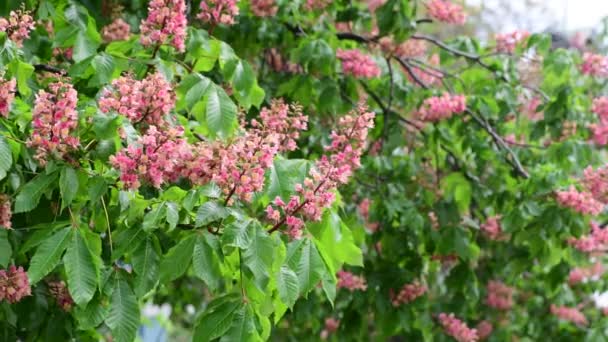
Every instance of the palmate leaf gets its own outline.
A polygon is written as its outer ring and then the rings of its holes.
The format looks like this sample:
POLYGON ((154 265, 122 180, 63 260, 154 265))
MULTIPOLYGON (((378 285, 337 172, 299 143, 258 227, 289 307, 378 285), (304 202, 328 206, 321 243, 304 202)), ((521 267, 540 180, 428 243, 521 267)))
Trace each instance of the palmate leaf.
POLYGON ((73 230, 69 227, 59 231, 49 238, 43 241, 37 249, 31 260, 29 269, 27 271, 29 279, 32 284, 36 283, 53 270, 59 262, 62 255, 71 239, 73 230))
POLYGON ((75 231, 72 236, 63 259, 65 267, 69 292, 75 302, 79 305, 84 305, 90 301, 95 293, 97 286, 97 279, 98 269, 92 253, 80 232, 81 231, 75 231))
POLYGON ((111 330, 115 342, 130 342, 134 341, 138 327, 140 323, 140 315, 138 303, 134 293, 127 281, 117 276, 114 282, 114 286, 111 299, 110 310, 105 322, 111 330))
POLYGON ((299 240, 291 242, 288 247, 286 262, 289 267, 294 270, 298 278, 300 294, 306 296, 319 282, 322 278, 324 273, 326 273, 326 267, 319 253, 314 244, 307 237, 299 240))

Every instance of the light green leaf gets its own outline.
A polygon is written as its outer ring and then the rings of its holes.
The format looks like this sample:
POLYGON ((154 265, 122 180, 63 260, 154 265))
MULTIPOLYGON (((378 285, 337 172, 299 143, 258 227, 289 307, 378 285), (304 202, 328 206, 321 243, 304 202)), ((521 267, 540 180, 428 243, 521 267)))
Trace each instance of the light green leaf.
POLYGON ((12 155, 11 149, 9 145, 4 136, 0 135, 0 181, 6 177, 8 171, 11 169, 13 160, 12 155))
POLYGON ((62 207, 66 207, 70 205, 73 200, 78 192, 79 186, 78 176, 76 172, 72 167, 66 167, 61 170, 59 183, 60 191, 61 196, 63 201, 62 207))
POLYGON ((68 227, 61 230, 42 242, 31 259, 30 266, 27 272, 31 285, 35 284, 54 269, 60 261, 61 256, 66 249, 71 236, 72 228, 68 227))
POLYGON ((16 79, 19 93, 25 96, 29 96, 31 94, 31 90, 27 83, 31 77, 34 71, 33 65, 24 62, 18 59, 14 59, 11 63, 9 67, 12 74, 16 79))
POLYGON ((196 240, 196 235, 191 235, 182 239, 178 244, 171 248, 161 261, 160 270, 160 278, 162 283, 164 283, 175 279, 185 273, 189 266, 192 259, 194 247, 196 240))
POLYGON ((113 290, 109 314, 105 322, 112 332, 113 337, 115 342, 132 342, 135 340, 137 329, 140 323, 140 316, 139 307, 135 295, 126 280, 116 278, 113 290))
POLYGON ((216 290, 221 286, 222 276, 219 260, 212 247, 208 244, 204 235, 199 235, 197 238, 193 254, 193 267, 195 275, 205 282, 211 290, 216 290))
POLYGON ((281 197, 284 201, 288 201, 291 195, 295 193, 294 189, 296 184, 302 184, 309 170, 309 164, 307 160, 299 159, 276 159, 273 164, 268 175, 266 194, 271 201, 277 196, 281 197))
POLYGON ((33 210, 38 204, 42 195, 49 187, 52 184, 56 181, 58 175, 56 172, 49 174, 44 173, 39 175, 22 187, 15 201, 15 206, 14 213, 21 213, 33 210))
POLYGON ((91 251, 79 231, 75 231, 73 234, 63 259, 67 277, 67 282, 69 291, 75 303, 82 306, 89 302, 92 299, 97 287, 97 278, 98 270, 91 251))
POLYGON ((149 237, 134 251, 132 259, 133 268, 137 275, 135 282, 135 292, 138 297, 142 297, 154 287, 159 278, 159 256, 156 251, 154 244, 153 237, 149 237))
POLYGON ((261 228, 259 224, 247 228, 255 231, 251 239, 251 243, 244 249, 242 254, 243 258, 243 262, 245 269, 249 271, 251 276, 254 280, 254 282, 260 291, 265 291, 270 278, 270 270, 272 266, 274 253, 274 242, 265 231, 261 228))
POLYGON ((172 202, 167 202, 166 205, 166 220, 170 227, 172 229, 176 228, 179 222, 179 208, 177 204, 172 202))
POLYGON ((299 284, 298 277, 294 271, 287 267, 283 266, 278 273, 276 277, 277 288, 280 298, 288 307, 292 308, 299 296, 299 284))
POLYGON ((206 121, 209 131, 212 136, 218 136, 221 138, 229 137, 233 133, 237 126, 237 107, 222 88, 214 84, 208 88, 205 96, 206 100, 206 121))
POLYGON ((313 243, 308 238, 304 238, 297 241, 294 241, 289 244, 286 262, 289 267, 294 271, 298 277, 300 294, 305 296, 318 284, 326 270, 324 263, 318 251, 313 243))

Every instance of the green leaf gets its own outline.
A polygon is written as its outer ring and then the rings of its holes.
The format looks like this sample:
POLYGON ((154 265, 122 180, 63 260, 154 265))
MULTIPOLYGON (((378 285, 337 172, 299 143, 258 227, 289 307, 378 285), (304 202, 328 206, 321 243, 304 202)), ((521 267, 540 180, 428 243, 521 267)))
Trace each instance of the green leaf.
POLYGON ((59 183, 61 198, 62 196, 63 203, 62 207, 66 207, 70 205, 73 200, 78 192, 79 186, 78 176, 76 172, 73 168, 69 167, 64 167, 61 171, 59 183))
POLYGON ((31 77, 34 71, 34 67, 30 64, 24 62, 18 59, 14 59, 10 66, 11 72, 16 79, 19 93, 24 96, 28 96, 32 93, 27 83, 31 77))
POLYGON ((93 329, 100 325, 106 318, 108 311, 108 307, 102 303, 98 296, 95 296, 85 307, 77 306, 74 309, 74 316, 77 320, 80 329, 93 329))
POLYGON ((243 307, 243 302, 240 295, 232 293, 217 298, 212 301, 204 312, 199 318, 195 326, 192 342, 204 342, 213 340, 222 336, 230 329, 234 320, 234 317, 238 310, 243 307))
POLYGON ((256 285, 261 291, 265 290, 268 284, 270 277, 270 268, 272 267, 275 244, 268 234, 257 224, 253 227, 249 226, 249 229, 254 229, 255 233, 246 249, 244 249, 242 254, 243 258, 243 263, 246 269, 250 271, 256 285))
POLYGON ((22 187, 15 201, 15 206, 14 213, 21 213, 33 210, 38 204, 42 195, 49 187, 52 184, 57 180, 57 173, 54 172, 50 174, 44 173, 40 174, 32 180, 22 187))
POLYGON ((342 266, 345 263, 356 266, 363 266, 363 258, 361 249, 355 244, 354 239, 350 230, 342 221, 340 217, 335 211, 332 210, 325 213, 321 222, 314 224, 308 224, 308 230, 313 234, 315 244, 329 268, 330 273, 335 274, 342 266))
POLYGON ((140 323, 140 316, 139 307, 135 295, 126 280, 116 278, 114 287, 111 299, 110 310, 108 317, 105 321, 107 325, 111 330, 115 342, 131 342, 135 340, 137 330, 140 323))
POLYGON ((93 84, 98 85, 106 84, 110 82, 113 76, 114 70, 116 66, 115 63, 114 58, 110 55, 106 53, 101 53, 92 58, 91 64, 95 70, 95 74, 93 78, 93 84))
POLYGON ((228 224, 224 227, 224 231, 222 235, 222 244, 226 246, 230 246, 245 249, 248 247, 251 242, 250 229, 249 229, 252 219, 246 219, 244 220, 236 220, 228 224))
POLYGON ((164 203, 160 203, 150 211, 145 214, 142 226, 143 230, 147 232, 157 229, 159 227, 159 223, 166 217, 166 207, 164 203))
POLYGON ((461 172, 455 172, 442 179, 442 189, 448 198, 452 198, 457 205, 461 214, 469 210, 469 206, 472 198, 472 189, 471 185, 461 172))
POLYGON ((260 339, 254 320, 254 314, 251 305, 246 304, 235 311, 232 324, 229 329, 220 340, 221 342, 228 341, 256 341, 260 339))
POLYGON ((305 295, 317 286, 326 270, 322 259, 314 244, 307 237, 296 241, 289 243, 286 262, 291 269, 294 270, 298 278, 300 294, 305 295))
POLYGON ((237 126, 237 110, 236 106, 222 88, 214 84, 208 88, 205 96, 206 100, 206 120, 207 126, 211 135, 223 138, 229 137, 233 133, 237 126))
MULTIPOLYGON (((180 83, 177 88, 178 102, 179 106, 188 110, 191 111, 197 103, 204 99, 205 94, 212 83, 211 80, 197 73, 193 73, 185 77, 180 83)), ((202 118, 196 118, 198 119, 202 121, 202 118)))
POLYGON ((56 267, 60 260, 61 256, 66 249, 71 236, 72 228, 68 227, 61 230, 49 238, 43 241, 41 245, 37 249, 31 260, 29 269, 27 271, 30 282, 32 285, 36 283, 49 273, 56 267))
POLYGON ((172 229, 176 228, 179 222, 179 208, 177 204, 172 202, 167 202, 166 205, 166 220, 170 227, 172 229))
POLYGON ((87 15, 87 20, 86 29, 83 30, 81 27, 76 34, 75 42, 74 43, 72 57, 76 63, 84 60, 96 54, 101 41, 101 38, 97 30, 95 22, 93 18, 87 15))
POLYGON ((82 306, 89 302, 92 299, 97 287, 97 278, 98 270, 91 251, 79 231, 75 231, 72 235, 72 238, 63 259, 67 277, 68 289, 75 303, 82 306))
POLYGON ((154 244, 153 237, 149 237, 134 251, 132 259, 133 268, 137 275, 135 282, 135 292, 140 299, 154 287, 159 278, 159 256, 156 251, 154 244))
POLYGON ((307 160, 299 159, 276 159, 273 164, 268 175, 266 194, 270 200, 274 200, 275 197, 279 196, 286 202, 295 192, 294 188, 296 184, 302 184, 309 170, 309 163, 307 160))
POLYGON ((12 247, 8 239, 8 231, 5 229, 1 229, 0 227, 0 267, 4 268, 8 267, 9 262, 12 254, 12 247))
POLYGON ((205 282, 210 289, 214 291, 220 287, 222 280, 222 275, 219 260, 213 249, 206 240, 205 235, 199 235, 196 240, 193 253, 193 268, 195 275, 205 282))
POLYGON ((137 248, 141 244, 145 237, 145 233, 139 224, 138 226, 131 228, 119 230, 113 237, 114 241, 114 249, 112 255, 112 260, 115 260, 127 253, 129 253, 137 248))
POLYGON ((196 218, 195 227, 199 227, 208 225, 210 223, 226 218, 229 214, 227 208, 215 201, 208 201, 199 207, 196 214, 196 218))
POLYGON ((184 274, 188 268, 193 255, 194 246, 196 242, 196 235, 191 235, 182 239, 178 244, 171 248, 163 258, 160 267, 160 278, 162 283, 174 280, 184 274))
POLYGON ((0 181, 6 177, 8 171, 11 169, 13 160, 12 155, 11 149, 4 136, 0 135, 0 181))
POLYGON ((298 277, 294 271, 287 267, 282 266, 276 277, 277 288, 280 298, 288 307, 292 308, 299 296, 299 284, 298 277))

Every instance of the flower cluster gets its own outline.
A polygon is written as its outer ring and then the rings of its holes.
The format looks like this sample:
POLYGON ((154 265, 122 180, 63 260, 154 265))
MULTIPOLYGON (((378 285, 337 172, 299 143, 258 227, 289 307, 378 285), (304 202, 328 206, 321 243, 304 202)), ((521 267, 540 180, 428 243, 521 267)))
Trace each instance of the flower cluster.
POLYGON ((25 11, 24 9, 13 11, 11 11, 8 18, 0 18, 0 31, 6 33, 9 39, 15 43, 18 47, 22 47, 24 39, 29 38, 29 34, 35 27, 35 22, 29 11, 25 11))
POLYGON ((576 308, 572 308, 564 306, 556 306, 552 304, 550 308, 551 313, 560 319, 564 320, 569 321, 578 325, 584 326, 588 325, 588 321, 582 312, 576 308))
POLYGON ((31 290, 28 277, 26 273, 21 266, 17 267, 11 265, 8 270, 0 270, 0 301, 5 300, 11 303, 15 303, 21 300, 22 298, 31 294, 31 290))
POLYGON ((333 1, 329 0, 306 0, 304 7, 307 10, 321 10, 328 6, 333 1))
POLYGON ((537 111, 537 109, 542 103, 541 97, 536 96, 529 99, 525 97, 521 97, 520 100, 522 102, 520 108, 520 112, 526 116, 526 117, 532 121, 538 121, 543 119, 545 113, 537 111))
POLYGON ((15 96, 16 80, 13 78, 9 80, 0 79, 0 116, 7 118, 9 114, 10 109, 15 96))
POLYGON ((596 222, 591 222, 591 231, 589 235, 582 236, 579 238, 569 238, 568 243, 581 252, 590 253, 598 251, 606 251, 608 244, 608 229, 602 229, 596 222))
POLYGON ((410 38, 396 47, 395 55, 401 58, 413 58, 420 57, 424 56, 427 50, 427 44, 424 40, 416 39, 412 39, 410 38))
POLYGON ((147 182, 158 189, 164 182, 175 181, 181 177, 183 165, 182 161, 191 158, 191 149, 186 140, 182 138, 183 130, 181 127, 164 130, 160 130, 155 126, 150 126, 144 136, 140 137, 136 143, 128 146, 110 158, 110 164, 120 171, 120 179, 126 189, 136 189, 140 187, 143 182, 147 182))
POLYGON ((256 120, 252 120, 252 126, 261 133, 266 133, 270 135, 274 135, 278 141, 280 151, 294 151, 297 147, 296 140, 299 139, 300 132, 308 129, 308 117, 302 113, 302 107, 298 105, 289 105, 280 100, 273 100, 270 107, 264 107, 259 113, 261 123, 256 120))
POLYGON ((78 114, 76 110, 77 102, 77 93, 71 84, 60 81, 49 84, 49 92, 41 89, 36 96, 32 121, 33 131, 31 136, 27 141, 27 146, 36 149, 36 154, 34 158, 42 165, 46 165, 48 157, 53 156, 59 159, 63 159, 68 153, 78 148, 80 143, 78 137, 70 135, 78 126, 78 114))
POLYGON ((409 303, 422 296, 428 291, 427 286, 423 285, 418 282, 412 282, 404 285, 395 296, 391 288, 390 297, 392 305, 396 307, 409 303))
POLYGON ((111 23, 102 28, 102 36, 104 41, 107 42, 117 41, 124 40, 128 40, 130 35, 130 25, 121 18, 117 18, 111 23))
POLYGON ((356 290, 367 291, 367 285, 365 280, 363 277, 354 275, 350 272, 340 270, 337 274, 338 279, 337 286, 338 289, 343 288, 347 289, 352 292, 356 290))
POLYGON ((2 227, 6 229, 11 229, 12 227, 11 218, 12 216, 11 205, 10 197, 8 195, 4 194, 0 194, 0 227, 2 227))
POLYGON ((65 282, 61 281, 55 281, 50 283, 49 281, 48 286, 50 294, 54 297, 57 303, 64 311, 69 312, 74 305, 74 302, 66 286, 65 282))
POLYGON ((302 73, 303 70, 301 66, 297 64, 290 61, 285 57, 275 48, 271 48, 266 50, 264 57, 267 64, 276 72, 283 72, 291 74, 295 74, 302 73))
POLYGON ((488 338, 492 333, 493 329, 493 325, 488 321, 486 320, 482 320, 477 324, 475 329, 476 329, 478 334, 479 340, 484 340, 488 338))
POLYGON ((104 90, 99 100, 99 107, 102 112, 106 113, 114 111, 126 117, 134 124, 144 122, 150 125, 155 125, 158 127, 162 127, 166 125, 165 117, 175 105, 175 95, 169 82, 158 72, 149 75, 144 79, 140 81, 134 79, 132 75, 123 76, 113 81, 111 87, 104 90))
POLYGON ((577 191, 575 187, 571 186, 568 190, 557 192, 556 197, 557 202, 562 206, 570 208, 580 213, 584 214, 597 215, 603 211, 604 204, 593 197, 592 193, 585 191, 581 192, 577 191))
POLYGON ((275 16, 278 10, 278 7, 275 0, 251 0, 251 10, 253 14, 259 17, 270 17, 275 16))
POLYGON ((491 240, 500 240, 502 237, 502 231, 501 226, 499 221, 502 216, 497 215, 489 217, 484 223, 479 226, 484 235, 491 240))
POLYGON ((441 96, 437 96, 426 99, 421 106, 415 113, 416 118, 419 120, 429 122, 435 122, 452 117, 455 114, 460 114, 466 110, 466 99, 464 95, 452 95, 448 93, 445 93, 441 96))
POLYGON ((583 63, 580 68, 581 72, 586 75, 601 77, 608 77, 608 57, 600 55, 587 52, 583 54, 583 63))
POLYGON ((185 49, 186 31, 187 26, 186 9, 185 0, 151 0, 148 7, 148 17, 142 21, 140 27, 141 37, 140 41, 144 46, 169 44, 182 53, 185 49))
POLYGON ((465 14, 462 6, 454 3, 448 0, 431 0, 425 4, 429 15, 434 18, 442 22, 459 25, 464 25, 466 21, 466 14, 465 14))
POLYGON ((603 266, 600 262, 596 262, 594 265, 587 267, 577 267, 571 270, 569 274, 569 279, 568 281, 570 285, 575 285, 580 283, 584 283, 590 280, 598 280, 604 272, 605 270, 603 266))
POLYGON ((487 305, 498 310, 508 310, 512 308, 513 304, 513 293, 514 289, 498 281, 491 281, 486 285, 487 294, 485 302, 487 305))
POLYGON ((340 321, 330 317, 325 320, 325 324, 324 328, 321 332, 319 337, 323 340, 325 340, 333 333, 339 328, 340 322, 340 321))
POLYGON ((336 53, 337 58, 341 60, 343 72, 346 75, 351 75, 357 78, 372 78, 380 76, 381 70, 375 62, 370 56, 364 54, 360 51, 356 49, 345 50, 343 49, 338 49, 336 53))
POLYGON ((513 31, 513 32, 501 34, 497 34, 495 37, 496 41, 496 50, 499 52, 512 54, 519 43, 520 43, 526 39, 530 36, 529 32, 525 31, 513 31))
POLYGON ((596 144, 602 146, 608 144, 608 97, 600 97, 593 100, 592 111, 594 113, 598 116, 599 120, 599 124, 594 124, 590 126, 593 134, 593 139, 596 144))
POLYGON ((608 202, 608 167, 604 166, 597 169, 593 169, 590 165, 584 171, 582 180, 581 181, 582 185, 590 192, 595 199, 599 201, 604 203, 608 202))
POLYGON ((440 313, 438 319, 444 331, 447 335, 451 336, 456 340, 460 342, 476 342, 478 339, 477 330, 469 328, 465 323, 455 317, 453 313, 448 314, 440 313))
POLYGON ((197 17, 204 22, 213 25, 221 24, 232 25, 235 23, 235 18, 239 13, 239 9, 237 5, 237 0, 203 0, 200 4, 201 11, 197 17))

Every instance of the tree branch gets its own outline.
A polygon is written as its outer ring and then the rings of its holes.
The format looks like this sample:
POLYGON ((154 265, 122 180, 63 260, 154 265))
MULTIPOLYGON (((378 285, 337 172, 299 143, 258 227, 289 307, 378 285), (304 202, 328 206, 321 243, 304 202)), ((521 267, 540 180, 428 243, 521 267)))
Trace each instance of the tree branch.
POLYGON ((60 68, 45 64, 34 64, 35 71, 45 71, 59 74, 64 75, 67 73, 65 70, 61 69, 60 68))

